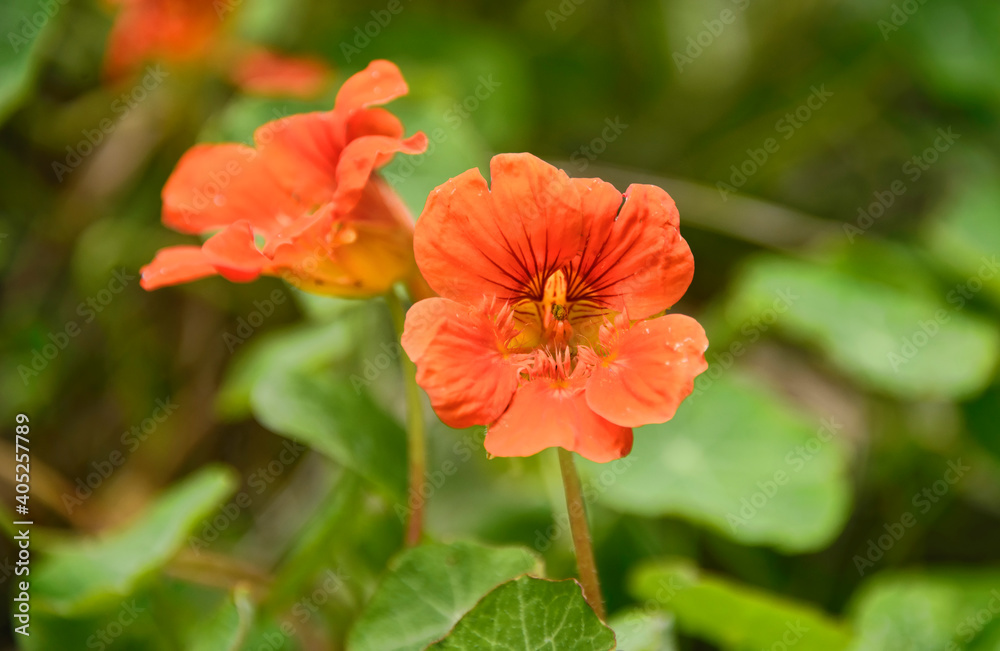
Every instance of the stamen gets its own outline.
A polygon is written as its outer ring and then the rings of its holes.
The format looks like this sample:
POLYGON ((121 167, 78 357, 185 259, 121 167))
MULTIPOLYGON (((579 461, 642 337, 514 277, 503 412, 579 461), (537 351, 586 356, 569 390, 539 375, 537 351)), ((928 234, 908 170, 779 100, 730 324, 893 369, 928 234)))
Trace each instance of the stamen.
MULTIPOLYGON (((547 278, 544 286, 543 307, 546 314, 554 313, 555 310, 559 310, 565 314, 567 285, 566 276, 562 270, 558 270, 547 278)), ((563 318, 562 316, 556 316, 557 320, 563 318)))

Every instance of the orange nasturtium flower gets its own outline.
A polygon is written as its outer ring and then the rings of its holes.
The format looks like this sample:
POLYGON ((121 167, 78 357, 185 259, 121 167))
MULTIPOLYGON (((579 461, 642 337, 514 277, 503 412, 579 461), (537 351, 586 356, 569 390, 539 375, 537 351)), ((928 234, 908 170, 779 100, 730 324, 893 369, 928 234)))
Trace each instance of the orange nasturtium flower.
POLYGON ((629 454, 632 446, 632 427, 669 420, 692 389, 694 378, 708 367, 703 356, 709 342, 696 320, 680 314, 661 315, 687 291, 695 267, 689 247, 679 232, 679 214, 669 194, 654 185, 631 185, 624 195, 600 179, 574 179, 530 154, 503 154, 491 159, 492 188, 474 168, 433 190, 414 232, 416 261, 428 284, 441 296, 417 302, 407 314, 402 345, 418 367, 417 378, 444 423, 456 428, 487 424, 486 449, 493 456, 527 456, 556 445, 603 463, 629 454))
POLYGON ((384 108, 370 108, 407 93, 407 86, 397 66, 387 61, 376 61, 346 81, 338 93, 333 111, 293 115, 265 124, 254 133, 255 148, 236 143, 196 145, 183 156, 162 191, 164 224, 178 231, 197 235, 217 231, 200 246, 178 246, 162 249, 142 271, 141 285, 148 290, 219 274, 235 282, 248 282, 262 275, 279 276, 307 291, 345 297, 365 297, 387 292, 395 282, 420 282, 412 254, 413 219, 398 196, 375 171, 399 152, 416 155, 426 149, 427 138, 422 132, 404 139, 402 123, 384 108))
POLYGON ((133 72, 149 61, 160 61, 173 64, 217 65, 237 86, 252 94, 275 95, 307 98, 317 96, 324 91, 331 76, 330 68, 320 59, 284 56, 246 44, 227 32, 227 20, 244 0, 107 0, 107 4, 119 6, 119 10, 109 36, 105 65, 106 74, 112 79, 133 72))

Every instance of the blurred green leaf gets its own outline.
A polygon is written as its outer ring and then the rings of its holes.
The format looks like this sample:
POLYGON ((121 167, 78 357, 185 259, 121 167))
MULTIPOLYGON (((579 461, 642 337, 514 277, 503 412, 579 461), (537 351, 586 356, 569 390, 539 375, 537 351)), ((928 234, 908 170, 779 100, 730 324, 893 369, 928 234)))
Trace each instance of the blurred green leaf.
POLYGON ((996 217, 1000 212, 1000 186, 996 184, 997 166, 977 166, 977 172, 964 177, 936 209, 937 219, 932 221, 926 232, 925 241, 946 266, 965 279, 949 287, 947 299, 951 305, 963 306, 981 291, 1000 306, 1000 221, 996 217))
POLYGON ((50 554, 33 570, 32 593, 36 606, 64 615, 80 614, 105 607, 110 603, 127 596, 144 577, 169 561, 180 547, 191 530, 236 489, 236 478, 231 470, 221 467, 208 467, 171 488, 134 522, 124 529, 94 540, 66 542, 50 547, 50 554))
POLYGON ((264 378, 292 370, 307 371, 317 371, 348 354, 353 349, 352 336, 355 332, 345 322, 319 324, 302 324, 255 338, 239 350, 233 363, 228 366, 225 377, 217 393, 215 407, 220 417, 227 420, 238 420, 249 415, 251 411, 251 395, 254 386, 264 378))
POLYGON ((32 611, 28 636, 17 635, 20 651, 41 651, 91 649, 112 649, 126 651, 173 651, 177 648, 163 630, 164 618, 154 618, 156 601, 145 591, 120 601, 109 602, 97 610, 81 616, 62 616, 40 608, 32 611))
POLYGON ((405 433, 401 426, 381 409, 360 386, 354 388, 350 382, 341 378, 333 379, 321 374, 308 374, 298 371, 274 373, 259 381, 252 390, 251 403, 255 417, 272 431, 307 445, 356 472, 382 489, 392 498, 400 502, 404 501, 406 480, 406 448, 405 433))
POLYGON ((654 600, 675 615, 679 631, 708 641, 728 651, 746 651, 777 648, 781 645, 801 651, 837 651, 848 648, 852 638, 845 628, 812 607, 706 575, 686 560, 647 563, 635 570, 630 578, 630 592, 639 600, 654 600))
POLYGON ((1000 42, 990 36, 1000 29, 1000 7, 988 0, 972 0, 962 3, 931 3, 911 5, 895 10, 905 18, 901 27, 890 12, 886 11, 887 24, 896 31, 887 31, 888 37, 897 38, 907 45, 904 57, 907 62, 912 62, 920 71, 918 78, 922 84, 932 89, 947 102, 987 102, 995 106, 1000 105, 1000 80, 995 73, 1000 63, 1000 42), (919 16, 911 8, 916 6, 919 16), (909 20, 909 14, 913 14, 914 20, 909 20))
POLYGON ((966 397, 980 391, 989 381, 997 365, 1000 340, 996 326, 941 301, 931 301, 822 266, 766 255, 749 264, 738 282, 727 309, 727 319, 758 336, 772 326, 792 339, 819 349, 829 361, 858 382, 905 399, 966 397))
POLYGON ((540 559, 530 550, 515 547, 493 548, 469 542, 457 542, 452 544, 430 544, 405 551, 390 563, 389 570, 350 633, 348 648, 352 651, 417 651, 443 636, 488 592, 500 584, 520 575, 541 570, 540 559))
POLYGON ((45 40, 64 5, 60 2, 41 3, 37 0, 6 0, 0 6, 0 25, 4 26, 4 45, 0 49, 0 124, 4 121, 22 99, 33 80, 45 40))
MULTIPOLYGON (((770 545, 789 552, 821 548, 839 532, 849 512, 849 491, 842 445, 836 439, 840 426, 834 420, 810 423, 772 395, 746 379, 736 380, 724 375, 687 399, 670 422, 636 429, 634 449, 628 457, 610 464, 581 463, 588 478, 584 488, 599 496, 599 503, 624 512, 648 516, 677 515, 712 528, 741 543, 770 545)), ((715 365, 706 373, 711 378, 714 370, 725 372, 715 365)))
POLYGON ((447 637, 427 649, 431 650, 480 651, 491 650, 502 651, 515 650, 532 651, 538 649, 572 649, 576 651, 608 651, 616 647, 615 636, 611 629, 604 625, 585 601, 579 584, 575 580, 553 581, 525 576, 506 583, 493 590, 462 618, 447 637))
POLYGON ((615 633, 619 649, 623 651, 676 651, 677 647, 674 639, 672 619, 662 612, 647 612, 636 608, 618 613, 609 620, 608 625, 615 633))
POLYGON ((851 651, 925 651, 996 650, 997 646, 984 643, 997 638, 997 626, 1000 615, 1000 569, 980 570, 935 570, 922 573, 886 573, 871 579, 856 595, 850 607, 858 641, 851 651))
POLYGON ((206 621, 196 623, 189 632, 189 641, 186 647, 187 651, 240 651, 253 623, 255 608, 248 589, 237 588, 206 621))
POLYGON ((975 400, 963 405, 967 427, 971 437, 993 456, 996 461, 1000 463, 1000 431, 997 427, 997 423, 1000 422, 1000 383, 996 383, 975 400))
POLYGON ((302 20, 307 8, 305 0, 257 0, 253 2, 233 3, 228 6, 238 7, 237 18, 237 30, 240 35, 251 41, 261 43, 273 43, 279 41, 294 40, 301 29, 302 20))

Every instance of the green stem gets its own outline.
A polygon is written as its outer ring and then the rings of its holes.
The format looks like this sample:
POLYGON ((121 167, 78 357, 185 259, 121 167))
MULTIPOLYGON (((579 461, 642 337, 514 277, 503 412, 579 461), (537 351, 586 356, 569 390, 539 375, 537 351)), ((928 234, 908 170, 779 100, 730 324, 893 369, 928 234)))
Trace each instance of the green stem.
MULTIPOLYGON (((405 353, 400 355, 406 389, 407 411, 409 496, 420 496, 426 470, 426 449, 424 423, 420 393, 416 380, 416 367, 405 353)), ((409 512, 409 519, 406 525, 405 541, 407 546, 416 546, 419 542, 422 534, 424 500, 417 498, 409 512)), ((385 296, 398 337, 402 336, 405 317, 405 310, 396 294, 390 290, 385 296)))
POLYGON ((582 493, 580 480, 576 470, 573 453, 560 447, 558 453, 572 535, 580 580, 586 600, 601 620, 606 620, 606 616, 587 518, 585 502, 582 493))

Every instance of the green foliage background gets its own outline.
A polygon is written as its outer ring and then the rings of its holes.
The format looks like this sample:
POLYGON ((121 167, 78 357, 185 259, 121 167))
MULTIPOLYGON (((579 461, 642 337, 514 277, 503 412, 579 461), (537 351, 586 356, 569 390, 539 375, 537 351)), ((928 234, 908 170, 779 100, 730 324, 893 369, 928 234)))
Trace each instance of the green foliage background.
MULTIPOLYGON (((620 649, 663 649, 916 651, 1000 649, 1000 382, 996 373, 1000 347, 1000 6, 995 1, 769 0, 652 1, 530 0, 525 2, 244 0, 235 29, 245 37, 291 52, 323 55, 336 70, 338 83, 376 58, 390 58, 402 68, 412 92, 390 106, 408 127, 431 136, 428 154, 395 160, 384 172, 417 215, 432 187, 499 152, 530 151, 576 175, 661 185, 675 197, 698 266, 693 286, 676 310, 699 318, 709 332, 711 366, 672 422, 639 429, 633 456, 608 465, 582 464, 604 587, 620 649)), ((97 2, 10 0, 0 11, 0 423, 11 446, 15 413, 29 414, 32 423, 33 637, 6 635, 26 649, 78 649, 103 630, 117 649, 378 649, 399 626, 398 648, 422 648, 459 625, 437 648, 466 648, 472 631, 526 604, 538 622, 504 621, 504 629, 551 633, 542 604, 564 602, 588 647, 607 648, 609 633, 564 584, 517 576, 572 577, 574 569, 555 457, 486 460, 481 431, 452 432, 430 415, 429 534, 438 543, 398 557, 407 497, 401 480, 405 459, 398 352, 385 305, 307 297, 271 278, 240 286, 216 278, 149 294, 139 289, 137 271, 162 246, 189 241, 159 225, 159 191, 180 155, 195 141, 246 140, 254 127, 278 115, 332 106, 333 93, 316 103, 248 98, 210 76, 174 71, 132 107, 120 100, 137 82, 106 85, 100 71, 111 15, 97 2), (414 601, 439 598, 457 577, 464 583, 429 629, 414 601), (56 7, 38 29, 21 21, 56 7), (426 580, 414 595, 391 587, 426 580), (482 548, 459 538, 515 548, 482 548)), ((0 562, 0 580, 13 600, 17 578, 0 562)), ((12 462, 3 461, 4 489, 13 497, 12 462)), ((0 558, 16 558, 8 539, 0 558)))

